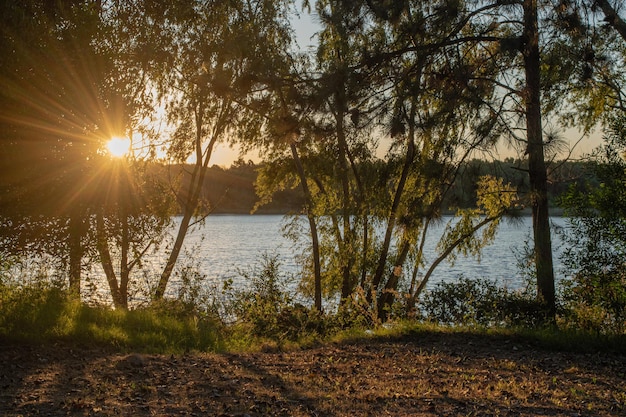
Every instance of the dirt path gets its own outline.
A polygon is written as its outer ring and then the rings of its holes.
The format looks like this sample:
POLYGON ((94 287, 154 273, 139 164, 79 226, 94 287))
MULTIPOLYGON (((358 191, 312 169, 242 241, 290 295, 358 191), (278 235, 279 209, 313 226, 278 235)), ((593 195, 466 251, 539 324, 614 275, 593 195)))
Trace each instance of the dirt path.
POLYGON ((542 350, 506 339, 457 334, 420 334, 396 339, 327 345, 302 351, 246 354, 130 355, 90 349, 75 349, 65 346, 40 347, 7 345, 0 346, 0 415, 101 416, 375 416, 626 416, 626 355, 558 353, 542 350))

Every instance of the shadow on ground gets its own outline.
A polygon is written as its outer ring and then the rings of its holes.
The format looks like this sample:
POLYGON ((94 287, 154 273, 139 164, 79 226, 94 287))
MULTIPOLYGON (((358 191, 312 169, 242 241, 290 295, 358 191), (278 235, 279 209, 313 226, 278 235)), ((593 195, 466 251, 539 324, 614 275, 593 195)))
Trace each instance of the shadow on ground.
POLYGON ((101 416, 205 415, 230 416, 350 416, 354 415, 437 416, 497 415, 504 416, 615 416, 626 414, 626 356, 622 354, 554 352, 502 337, 433 333, 426 332, 398 338, 325 345, 300 351, 241 354, 211 354, 159 355, 123 354, 103 349, 82 349, 61 344, 43 347, 2 343, 0 347, 0 415, 101 416))

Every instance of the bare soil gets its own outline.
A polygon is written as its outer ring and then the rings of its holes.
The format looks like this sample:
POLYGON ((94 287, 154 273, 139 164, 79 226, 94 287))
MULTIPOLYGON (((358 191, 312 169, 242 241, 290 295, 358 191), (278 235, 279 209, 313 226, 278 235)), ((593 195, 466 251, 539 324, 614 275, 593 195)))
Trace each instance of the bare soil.
POLYGON ((178 416, 475 416, 626 416, 626 354, 554 352, 507 338, 458 334, 420 333, 399 338, 332 344, 296 351, 235 354, 216 354, 194 353, 178 355, 126 354, 103 349, 78 348, 65 345, 43 346, 0 344, 0 416, 178 416))

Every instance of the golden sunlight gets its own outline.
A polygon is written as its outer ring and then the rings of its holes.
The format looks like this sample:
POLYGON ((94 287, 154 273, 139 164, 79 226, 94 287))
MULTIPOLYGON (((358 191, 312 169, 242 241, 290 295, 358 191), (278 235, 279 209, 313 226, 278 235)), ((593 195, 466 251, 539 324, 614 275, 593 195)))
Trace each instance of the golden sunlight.
POLYGON ((125 137, 113 137, 107 144, 107 148, 111 156, 120 158, 128 155, 130 151, 131 142, 129 138, 125 137))

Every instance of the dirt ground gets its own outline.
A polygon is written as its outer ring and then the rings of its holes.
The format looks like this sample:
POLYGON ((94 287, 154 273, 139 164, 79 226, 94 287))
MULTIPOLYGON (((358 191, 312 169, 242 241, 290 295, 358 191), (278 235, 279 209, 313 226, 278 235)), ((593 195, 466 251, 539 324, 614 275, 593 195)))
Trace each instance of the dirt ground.
POLYGON ((41 347, 0 344, 0 415, 5 416, 267 416, 626 416, 626 354, 599 354, 552 352, 501 337, 425 333, 398 338, 325 345, 299 351, 237 354, 212 354, 158 355, 124 354, 103 350, 73 348, 63 345, 41 347))

